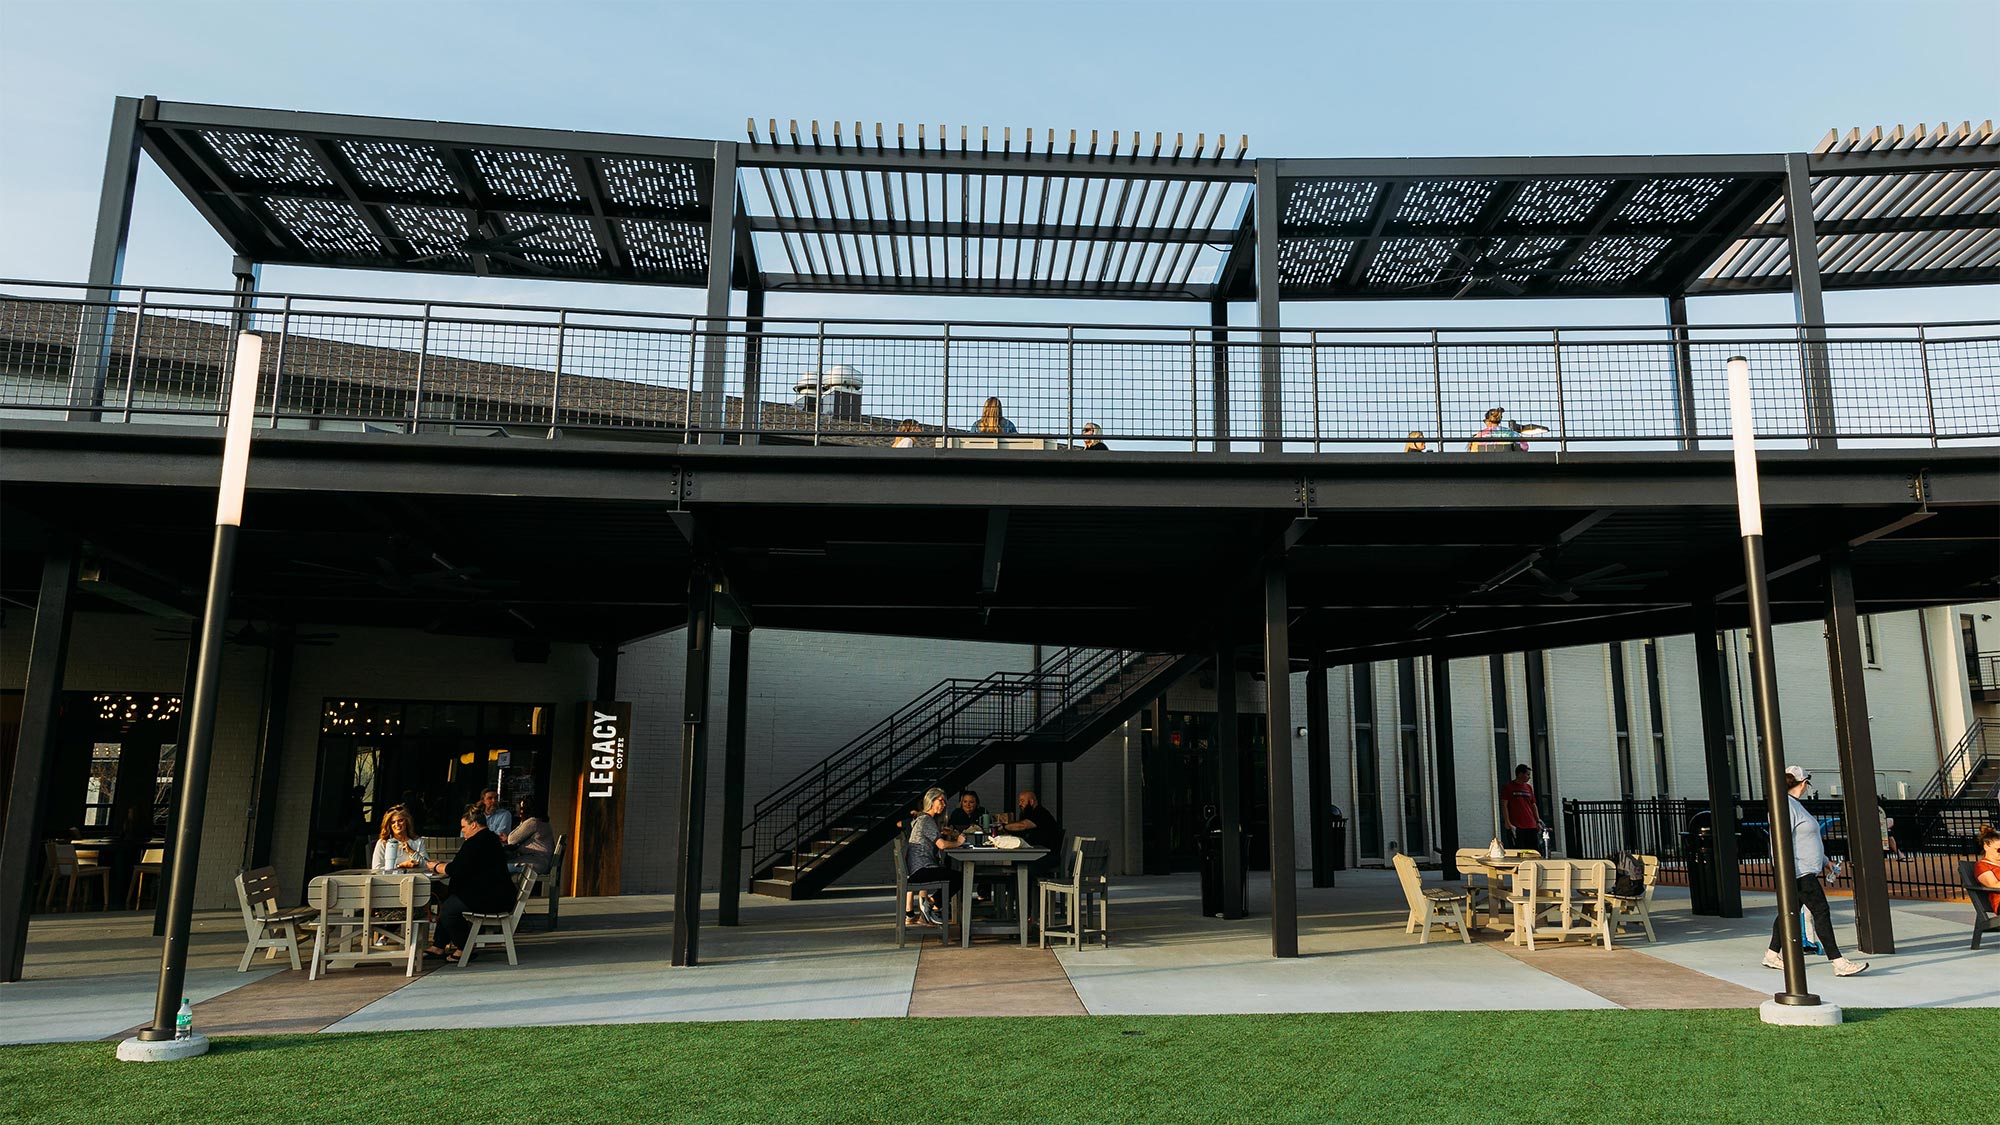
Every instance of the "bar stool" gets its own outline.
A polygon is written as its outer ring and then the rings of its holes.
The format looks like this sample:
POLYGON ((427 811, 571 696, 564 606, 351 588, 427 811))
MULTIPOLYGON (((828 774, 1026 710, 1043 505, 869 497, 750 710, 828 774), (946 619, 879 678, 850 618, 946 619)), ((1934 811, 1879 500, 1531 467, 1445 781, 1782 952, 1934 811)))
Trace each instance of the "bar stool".
POLYGON ((127 909, 137 909, 144 894, 146 881, 149 877, 156 880, 163 874, 164 847, 147 847, 143 852, 140 861, 134 865, 128 887, 127 909))

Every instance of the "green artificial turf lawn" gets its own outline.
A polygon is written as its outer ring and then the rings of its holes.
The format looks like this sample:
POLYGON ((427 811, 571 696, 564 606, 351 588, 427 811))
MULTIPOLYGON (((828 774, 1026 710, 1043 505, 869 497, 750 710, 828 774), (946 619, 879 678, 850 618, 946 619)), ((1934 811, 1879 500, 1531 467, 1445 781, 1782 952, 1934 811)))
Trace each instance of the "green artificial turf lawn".
POLYGON ((0 1047, 0 1118, 41 1122, 188 1121, 464 1121, 925 1122, 1122 1122, 1575 1121, 1942 1122, 1994 1120, 1993 1084, 1969 1079, 2000 1034, 2000 1010, 1901 1009, 1849 1012, 1847 1025, 1821 1029, 1764 1027, 1752 1011, 1598 1011, 752 1022, 495 1029, 221 1039, 207 1057, 180 1063, 120 1064, 108 1042, 0 1047))

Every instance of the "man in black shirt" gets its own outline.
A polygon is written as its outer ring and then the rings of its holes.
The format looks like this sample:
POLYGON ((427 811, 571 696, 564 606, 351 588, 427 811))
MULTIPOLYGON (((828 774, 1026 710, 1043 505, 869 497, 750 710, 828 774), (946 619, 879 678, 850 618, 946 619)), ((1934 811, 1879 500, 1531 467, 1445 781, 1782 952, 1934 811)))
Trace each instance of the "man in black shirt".
POLYGON ((1040 805, 1036 792, 1024 789, 1017 796, 1018 811, 1015 817, 1002 826, 1005 830, 1019 834, 1027 846, 1053 850, 1061 844, 1062 833, 1056 818, 1045 808, 1040 805))

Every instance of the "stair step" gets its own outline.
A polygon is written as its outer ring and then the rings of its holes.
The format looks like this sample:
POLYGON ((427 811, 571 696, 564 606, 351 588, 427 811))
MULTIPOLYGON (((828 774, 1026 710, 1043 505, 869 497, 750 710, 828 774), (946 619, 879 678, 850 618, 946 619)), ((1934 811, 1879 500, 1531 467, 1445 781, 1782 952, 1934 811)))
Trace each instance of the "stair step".
POLYGON ((797 887, 793 882, 765 879, 752 880, 751 892, 755 894, 787 900, 795 899, 797 887))

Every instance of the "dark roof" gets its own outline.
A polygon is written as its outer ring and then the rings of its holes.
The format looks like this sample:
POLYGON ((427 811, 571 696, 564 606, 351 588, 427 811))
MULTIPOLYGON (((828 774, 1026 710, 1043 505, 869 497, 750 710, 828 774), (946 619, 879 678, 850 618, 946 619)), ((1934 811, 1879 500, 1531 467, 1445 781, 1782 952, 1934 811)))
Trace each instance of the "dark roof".
POLYGON ((1390 159, 1248 159, 1247 141, 1163 133, 1061 134, 1054 130, 885 129, 755 126, 743 142, 515 128, 143 101, 139 141, 239 253, 257 262, 706 286, 721 182, 733 285, 771 290, 1177 300, 1254 297, 1258 183, 1275 197, 1278 289, 1285 299, 1650 296, 1783 289, 1790 284, 1782 200, 1787 159, 1808 160, 1827 287, 1956 284, 2000 280, 2000 141, 1987 126, 1834 139, 1812 154, 1390 159))

